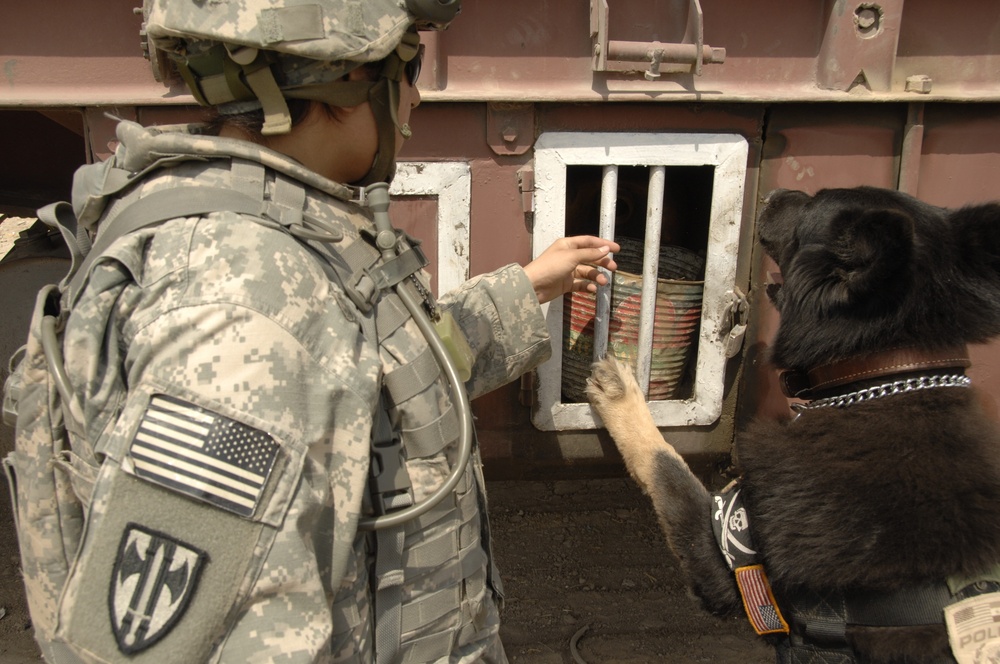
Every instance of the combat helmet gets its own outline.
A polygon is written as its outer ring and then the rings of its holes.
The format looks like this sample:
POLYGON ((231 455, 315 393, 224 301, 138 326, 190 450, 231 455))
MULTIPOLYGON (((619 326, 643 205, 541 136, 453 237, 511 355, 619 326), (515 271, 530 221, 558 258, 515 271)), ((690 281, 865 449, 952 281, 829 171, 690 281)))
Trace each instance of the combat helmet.
POLYGON ((217 107, 224 114, 263 109, 263 136, 290 132, 292 123, 286 99, 308 99, 350 108, 369 100, 378 126, 378 153, 369 173, 359 184, 390 180, 395 167, 395 134, 397 129, 407 138, 411 131, 397 120, 400 81, 409 66, 413 78, 419 66, 419 29, 444 29, 457 14, 462 0, 221 0, 144 0, 143 12, 147 54, 159 79, 168 65, 176 69, 199 104, 217 107), (345 81, 344 75, 366 63, 384 63, 375 81, 345 81))

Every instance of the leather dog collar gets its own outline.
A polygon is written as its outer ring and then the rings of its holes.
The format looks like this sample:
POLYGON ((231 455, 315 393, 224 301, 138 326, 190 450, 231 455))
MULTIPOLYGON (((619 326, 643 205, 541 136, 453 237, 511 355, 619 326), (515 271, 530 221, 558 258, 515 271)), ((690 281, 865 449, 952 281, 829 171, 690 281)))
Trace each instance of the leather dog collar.
POLYGON ((817 392, 865 380, 912 372, 953 368, 968 368, 971 364, 966 345, 941 349, 922 349, 913 347, 899 348, 864 356, 857 356, 821 365, 805 372, 795 371, 783 371, 780 378, 782 390, 787 397, 807 399, 817 392))

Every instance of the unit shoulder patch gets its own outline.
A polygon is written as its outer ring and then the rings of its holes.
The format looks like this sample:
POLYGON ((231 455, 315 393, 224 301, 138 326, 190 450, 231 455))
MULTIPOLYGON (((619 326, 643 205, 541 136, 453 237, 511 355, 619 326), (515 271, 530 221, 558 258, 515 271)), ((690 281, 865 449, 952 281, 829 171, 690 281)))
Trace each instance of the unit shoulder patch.
POLYGON ((167 634, 181 618, 194 594, 201 569, 208 557, 205 552, 170 536, 130 522, 122 535, 110 582, 109 593, 109 606, 112 628, 120 651, 125 654, 132 654, 148 648, 167 634))

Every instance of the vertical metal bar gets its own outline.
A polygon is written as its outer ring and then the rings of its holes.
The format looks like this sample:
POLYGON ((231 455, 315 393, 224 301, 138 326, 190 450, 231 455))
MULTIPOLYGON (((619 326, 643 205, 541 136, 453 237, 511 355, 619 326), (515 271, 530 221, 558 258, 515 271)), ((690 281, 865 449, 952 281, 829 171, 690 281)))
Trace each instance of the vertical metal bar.
POLYGON ((690 41, 693 39, 696 49, 697 55, 694 72, 696 76, 701 76, 704 56, 703 55, 704 38, 703 35, 703 12, 699 0, 690 0, 688 14, 688 34, 685 35, 685 41, 690 41))
POLYGON ((918 194, 922 148, 924 133, 924 102, 911 102, 908 106, 908 115, 901 146, 900 157, 899 174, 897 187, 899 191, 915 196, 918 194))
POLYGON ((665 179, 665 166, 651 166, 649 177, 647 213, 644 248, 640 314, 640 321, 637 344, 637 379, 647 396, 651 369, 653 332, 656 300, 659 252, 662 225, 665 179))
MULTIPOLYGON (((603 168, 599 234, 602 238, 614 240, 615 228, 617 200, 618 167, 614 165, 608 165, 603 168)), ((609 280, 607 285, 599 286, 596 299, 594 333, 594 361, 602 358, 607 354, 609 327, 611 291, 611 275, 608 271, 602 270, 609 280)))

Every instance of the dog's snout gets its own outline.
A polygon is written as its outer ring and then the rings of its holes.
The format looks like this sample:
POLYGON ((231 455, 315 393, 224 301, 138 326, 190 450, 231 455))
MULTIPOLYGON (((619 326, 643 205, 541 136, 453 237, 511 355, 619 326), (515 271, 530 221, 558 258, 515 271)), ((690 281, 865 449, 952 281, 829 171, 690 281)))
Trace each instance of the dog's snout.
POLYGON ((776 196, 788 190, 782 188, 773 189, 766 194, 765 195, 763 201, 765 205, 767 204, 776 196))
POLYGON ((775 188, 766 193, 763 197, 761 203, 761 209, 765 208, 774 202, 777 197, 785 193, 790 190, 782 188, 775 188))

